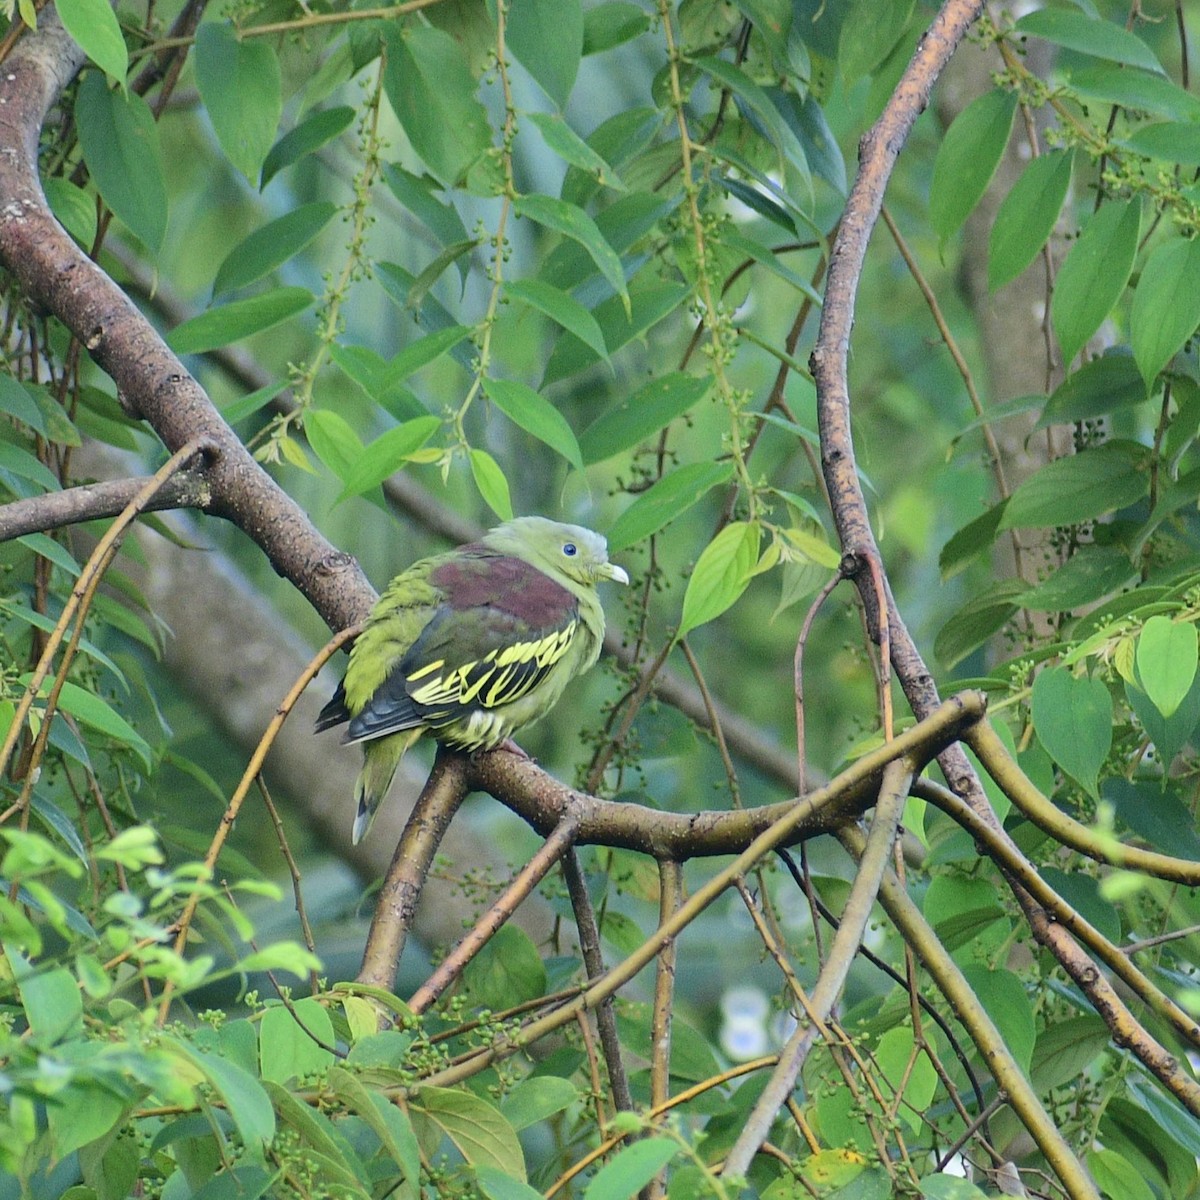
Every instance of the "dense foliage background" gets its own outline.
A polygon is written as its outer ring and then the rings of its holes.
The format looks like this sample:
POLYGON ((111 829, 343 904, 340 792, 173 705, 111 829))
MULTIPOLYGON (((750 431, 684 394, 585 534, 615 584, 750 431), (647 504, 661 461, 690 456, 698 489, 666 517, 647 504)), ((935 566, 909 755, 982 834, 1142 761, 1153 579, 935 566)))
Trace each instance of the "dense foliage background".
POLYGON ((966 1198, 992 1194, 1146 1199, 1200 1196, 1197 770, 1200 433, 1200 106, 1190 74, 1200 13, 1191 0, 1024 5, 888 0, 421 0, 394 5, 18 2, 0 21, 0 256, 4 327, 0 430, 0 1197, 456 1196, 966 1198), (314 654, 402 566, 513 514, 543 513, 600 529, 634 586, 606 591, 610 655, 521 741, 537 761, 442 762, 388 868, 434 756, 418 750, 365 846, 349 846, 356 755, 309 731, 339 665, 292 694, 314 654))

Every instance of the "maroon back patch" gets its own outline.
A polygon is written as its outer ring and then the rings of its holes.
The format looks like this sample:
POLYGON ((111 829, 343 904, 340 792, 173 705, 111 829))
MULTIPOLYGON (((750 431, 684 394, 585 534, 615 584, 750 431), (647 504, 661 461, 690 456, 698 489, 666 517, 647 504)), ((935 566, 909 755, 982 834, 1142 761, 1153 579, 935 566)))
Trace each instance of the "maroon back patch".
POLYGON ((454 559, 436 568, 431 575, 431 581, 443 593, 447 605, 456 612, 486 605, 519 619, 535 628, 560 627, 575 615, 578 603, 571 592, 522 559, 464 547, 454 559))

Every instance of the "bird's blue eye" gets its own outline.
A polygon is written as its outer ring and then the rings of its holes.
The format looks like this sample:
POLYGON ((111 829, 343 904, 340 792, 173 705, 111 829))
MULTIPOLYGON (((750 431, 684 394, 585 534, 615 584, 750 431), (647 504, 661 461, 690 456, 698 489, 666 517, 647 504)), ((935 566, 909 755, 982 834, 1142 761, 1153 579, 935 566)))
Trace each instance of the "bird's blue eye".
POLYGON ((566 543, 563 547, 563 553, 567 556, 575 556, 577 553, 577 546, 573 543, 566 543))

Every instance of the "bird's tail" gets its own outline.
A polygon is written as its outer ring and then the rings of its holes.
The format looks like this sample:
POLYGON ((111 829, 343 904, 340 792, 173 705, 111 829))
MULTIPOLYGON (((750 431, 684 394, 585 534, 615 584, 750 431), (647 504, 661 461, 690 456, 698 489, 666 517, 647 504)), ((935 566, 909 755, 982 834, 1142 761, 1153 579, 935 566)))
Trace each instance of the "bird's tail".
POLYGON ((357 845, 369 830, 378 809, 390 786, 396 771, 406 751, 421 734, 421 728, 384 737, 364 743, 364 765, 358 778, 355 791, 357 810, 352 833, 352 842, 357 845))

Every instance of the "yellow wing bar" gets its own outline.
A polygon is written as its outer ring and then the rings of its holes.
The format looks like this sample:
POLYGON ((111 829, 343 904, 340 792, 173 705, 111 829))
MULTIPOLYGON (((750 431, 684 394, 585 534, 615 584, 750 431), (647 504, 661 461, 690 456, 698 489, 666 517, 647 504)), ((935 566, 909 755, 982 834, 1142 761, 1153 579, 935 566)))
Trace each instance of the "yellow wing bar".
POLYGON ((543 679, 552 666, 564 656, 574 639, 578 626, 577 621, 571 621, 563 628, 535 641, 523 642, 489 652, 484 658, 446 670, 444 660, 437 660, 406 676, 408 683, 421 685, 410 690, 411 700, 422 706, 434 707, 449 704, 462 707, 480 706, 490 708, 509 704, 524 696, 543 679))

